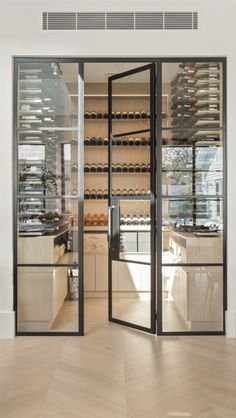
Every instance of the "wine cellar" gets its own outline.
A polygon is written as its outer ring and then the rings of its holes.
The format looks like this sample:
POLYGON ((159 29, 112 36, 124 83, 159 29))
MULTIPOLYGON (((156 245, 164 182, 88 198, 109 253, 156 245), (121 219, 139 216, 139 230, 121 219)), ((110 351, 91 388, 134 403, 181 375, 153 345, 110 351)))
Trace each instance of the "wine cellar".
POLYGON ((149 332, 156 331, 156 310, 162 333, 222 333, 223 327, 224 215, 224 74, 222 61, 202 60, 147 63, 143 62, 75 62, 71 60, 19 60, 16 64, 15 190, 17 302, 17 333, 62 333, 83 334, 84 306, 90 309, 97 298, 109 304, 109 320, 149 332), (156 297, 157 281, 159 296, 156 297))

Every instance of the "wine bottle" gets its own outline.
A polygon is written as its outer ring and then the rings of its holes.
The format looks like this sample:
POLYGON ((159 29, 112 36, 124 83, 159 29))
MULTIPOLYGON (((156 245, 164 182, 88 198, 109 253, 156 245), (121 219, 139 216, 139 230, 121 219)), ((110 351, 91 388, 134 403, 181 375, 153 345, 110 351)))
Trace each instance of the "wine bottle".
POLYGON ((84 166, 84 172, 90 172, 90 166, 87 162, 84 166))
POLYGON ((141 172, 141 167, 139 163, 136 163, 134 169, 135 172, 141 172))
POLYGON ((104 213, 101 213, 98 218, 98 224, 101 226, 105 226, 106 224, 106 217, 104 213))
POLYGON ((116 118, 115 117, 115 112, 112 112, 112 119, 116 118))
POLYGON ((84 144, 85 146, 89 146, 91 143, 90 138, 86 137, 84 140, 84 144))
POLYGON ((126 112, 122 112, 122 117, 123 119, 127 119, 128 117, 128 113, 126 112))
POLYGON ((125 136, 125 138, 123 138, 122 143, 123 146, 127 146, 128 144, 128 140, 125 136))
POLYGON ((122 191, 119 189, 118 188, 115 192, 116 197, 117 196, 121 196, 122 195, 122 191))
POLYGON ((145 219, 143 215, 141 214, 140 213, 139 220, 139 224, 141 225, 145 225, 145 219))
POLYGON ((128 172, 128 166, 125 162, 123 165, 122 163, 122 172, 128 172))
POLYGON ((92 146, 95 146, 97 142, 97 141, 96 137, 91 137, 90 141, 92 146))
POLYGON ((147 139, 143 137, 142 139, 141 137, 141 145, 145 146, 146 144, 147 146, 147 139))
POLYGON ((103 192, 103 197, 104 199, 108 199, 108 189, 105 189, 103 192))
POLYGON ((128 191, 125 189, 123 189, 122 192, 121 196, 122 195, 123 196, 127 196, 128 195, 128 191))
POLYGON ((145 111, 141 111, 141 118, 143 119, 147 119, 147 112, 145 111))
POLYGON ((122 142, 121 143, 121 138, 116 138, 115 143, 116 146, 121 146, 122 142))
POLYGON ((128 169, 129 172, 134 172, 135 170, 135 168, 133 164, 129 164, 128 169))
POLYGON ((84 221, 84 222, 86 226, 91 226, 93 222, 93 218, 91 214, 92 213, 89 213, 85 216, 84 221))
POLYGON ((93 216, 93 225, 96 226, 99 224, 99 216, 96 212, 93 216))
POLYGON ((132 224, 134 225, 138 225, 139 223, 139 219, 134 213, 132 220, 132 224))
POLYGON ((116 172, 116 165, 114 164, 112 164, 112 172, 116 172))
POLYGON ((103 113, 99 112, 97 114, 97 119, 102 119, 103 117, 103 113))
POLYGON ((129 116, 130 119, 133 119, 134 117, 134 112, 129 112, 128 116, 129 116))
POLYGON ((91 189, 90 196, 91 199, 96 199, 97 195, 96 191, 94 188, 92 191, 91 189))
POLYGON ((134 116, 136 119, 140 119, 141 117, 141 115, 139 111, 136 111, 134 115, 134 116))
POLYGON ((103 140, 103 145, 108 145, 108 139, 106 136, 103 140))
POLYGON ((141 194, 139 189, 135 189, 135 196, 139 196, 141 194))
POLYGON ((94 111, 93 110, 90 114, 90 118, 92 119, 96 119, 97 117, 97 113, 94 111))
POLYGON ((104 112, 103 114, 103 118, 106 119, 108 119, 108 112, 104 112))
POLYGON ((90 171, 92 172, 96 172, 97 170, 97 168, 96 163, 95 165, 94 163, 90 165, 90 171))
POLYGON ((143 196, 146 196, 147 193, 145 189, 142 189, 140 194, 143 196))
POLYGON ((121 119, 122 117, 121 112, 116 112, 115 116, 116 118, 117 119, 121 119))
POLYGON ((103 172, 108 172, 109 171, 108 168, 108 164, 103 164, 103 172))
POLYGON ((103 139, 100 137, 99 137, 96 142, 96 145, 101 146, 103 143, 103 139))
POLYGON ((134 137, 133 139, 132 137, 128 139, 129 143, 129 146, 133 146, 134 144, 134 137))
POLYGON ((141 143, 141 141, 139 137, 135 138, 134 142, 135 146, 139 146, 141 143))
POLYGON ((149 162, 147 165, 147 171, 150 172, 151 170, 151 166, 149 162))
POLYGON ((125 224, 128 225, 132 225, 132 219, 128 213, 125 219, 125 224))
POLYGON ((89 189, 86 189, 84 192, 84 197, 85 199, 89 199, 90 195, 90 193, 89 189))
POLYGON ((149 215, 146 215, 145 223, 146 225, 150 225, 151 223, 151 219, 149 215))
POLYGON ((97 199, 102 199, 103 197, 103 192, 100 188, 97 192, 97 199))
POLYGON ((142 165, 141 163, 141 172, 147 172, 147 165, 143 163, 142 165))
POLYGON ((125 223, 125 218, 123 214, 121 214, 120 219, 120 225, 124 225, 125 223))
POLYGON ((104 166, 103 168, 103 164, 99 163, 98 165, 97 163, 96 170, 98 172, 103 172, 104 166))
POLYGON ((91 118, 90 117, 90 112, 86 111, 84 114, 84 118, 87 119, 91 118))
POLYGON ((134 194, 135 194, 133 189, 132 188, 128 190, 128 196, 134 196, 134 194))
POLYGON ((121 164, 116 164, 116 168, 115 171, 117 172, 121 172, 122 171, 122 167, 121 164))

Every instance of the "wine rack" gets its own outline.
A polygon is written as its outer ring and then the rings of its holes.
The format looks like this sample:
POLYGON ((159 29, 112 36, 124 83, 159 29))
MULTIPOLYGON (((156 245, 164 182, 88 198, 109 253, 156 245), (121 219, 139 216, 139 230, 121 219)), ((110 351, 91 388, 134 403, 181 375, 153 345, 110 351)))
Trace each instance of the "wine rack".
MULTIPOLYGON (((107 215, 108 206, 108 108, 107 83, 85 83, 85 109, 84 113, 85 133, 84 145, 85 149, 84 164, 85 188, 84 194, 85 202, 84 207, 86 230, 88 226, 86 219, 88 214, 97 218, 97 214, 107 215)), ((133 218, 135 227, 141 228, 143 224, 134 220, 142 214, 142 209, 137 214, 137 203, 134 199, 143 198, 139 203, 142 207, 144 201, 150 200, 150 133, 135 136, 129 135, 112 139, 113 155, 112 167, 113 185, 112 196, 116 196, 122 199, 122 216, 133 218)), ((114 94, 113 102, 114 108, 112 115, 115 133, 126 132, 148 128, 150 123, 149 101, 151 97, 147 93, 147 85, 132 83, 127 89, 127 85, 121 85, 121 91, 124 90, 125 94, 114 94)), ((168 127, 167 113, 168 109, 168 95, 163 95, 163 104, 162 123, 168 127)), ((143 217, 150 217, 149 208, 145 203, 143 211, 143 217)), ((99 229, 99 224, 96 223, 96 229, 94 224, 90 224, 93 230, 99 229)), ((127 227, 126 223, 121 227, 127 227)))
POLYGON ((222 125, 222 72, 220 63, 185 63, 179 65, 179 71, 171 83, 171 127, 175 128, 172 137, 173 144, 183 144, 202 143, 216 144, 222 141, 222 134, 219 129, 222 125), (181 131, 184 127, 186 132, 181 131))

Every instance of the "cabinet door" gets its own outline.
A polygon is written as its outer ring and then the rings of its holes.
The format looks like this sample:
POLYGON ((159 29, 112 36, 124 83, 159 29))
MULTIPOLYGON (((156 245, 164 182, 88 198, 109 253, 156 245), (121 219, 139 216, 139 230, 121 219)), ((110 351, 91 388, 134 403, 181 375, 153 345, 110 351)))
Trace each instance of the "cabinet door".
POLYGON ((84 290, 87 291, 95 291, 95 255, 88 254, 84 256, 84 290))
POLYGON ((108 291, 108 256, 107 254, 105 255, 96 255, 96 291, 108 291))

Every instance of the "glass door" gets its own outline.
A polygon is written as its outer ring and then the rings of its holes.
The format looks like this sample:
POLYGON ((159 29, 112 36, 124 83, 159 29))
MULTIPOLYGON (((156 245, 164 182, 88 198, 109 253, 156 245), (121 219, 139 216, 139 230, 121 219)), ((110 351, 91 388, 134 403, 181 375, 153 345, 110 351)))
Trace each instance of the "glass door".
POLYGON ((109 123, 109 222, 108 228, 109 250, 109 320, 118 323, 149 332, 154 333, 156 328, 155 299, 155 199, 155 77, 155 67, 153 63, 108 77, 109 123))

